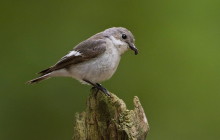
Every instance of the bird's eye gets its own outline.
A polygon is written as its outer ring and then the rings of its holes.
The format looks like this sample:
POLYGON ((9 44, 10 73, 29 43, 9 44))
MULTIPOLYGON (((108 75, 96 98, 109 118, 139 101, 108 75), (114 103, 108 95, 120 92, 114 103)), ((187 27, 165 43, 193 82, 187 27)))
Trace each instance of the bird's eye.
POLYGON ((123 34, 122 33, 122 38, 125 39, 127 38, 127 35, 123 34))

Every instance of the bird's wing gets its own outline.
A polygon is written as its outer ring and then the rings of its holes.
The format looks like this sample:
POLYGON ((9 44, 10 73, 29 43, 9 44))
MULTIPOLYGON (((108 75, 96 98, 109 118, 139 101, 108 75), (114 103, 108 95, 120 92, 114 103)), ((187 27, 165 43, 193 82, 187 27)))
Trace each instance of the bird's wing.
POLYGON ((86 40, 77 45, 75 48, 66 55, 59 60, 54 66, 51 66, 51 67, 40 72, 39 73, 39 74, 44 75, 53 71, 58 70, 60 69, 70 67, 68 66, 84 62, 92 59, 97 57, 105 52, 106 48, 106 41, 102 39, 98 39, 100 40, 86 40))

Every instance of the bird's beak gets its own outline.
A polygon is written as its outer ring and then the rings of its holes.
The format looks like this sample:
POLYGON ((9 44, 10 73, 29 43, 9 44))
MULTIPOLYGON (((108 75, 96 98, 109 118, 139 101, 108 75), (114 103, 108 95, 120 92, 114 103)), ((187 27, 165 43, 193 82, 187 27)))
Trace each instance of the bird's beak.
POLYGON ((134 44, 129 44, 130 49, 134 51, 135 53, 136 56, 138 54, 138 50, 135 46, 134 44))

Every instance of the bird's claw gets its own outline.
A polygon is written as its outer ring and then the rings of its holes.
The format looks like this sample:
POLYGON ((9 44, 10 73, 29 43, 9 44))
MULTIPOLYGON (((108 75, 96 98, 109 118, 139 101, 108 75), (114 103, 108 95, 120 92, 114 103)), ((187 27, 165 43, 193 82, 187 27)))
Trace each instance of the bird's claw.
POLYGON ((97 85, 96 88, 98 89, 97 93, 100 89, 105 95, 110 96, 110 95, 109 91, 100 84, 98 83, 95 84, 97 85))

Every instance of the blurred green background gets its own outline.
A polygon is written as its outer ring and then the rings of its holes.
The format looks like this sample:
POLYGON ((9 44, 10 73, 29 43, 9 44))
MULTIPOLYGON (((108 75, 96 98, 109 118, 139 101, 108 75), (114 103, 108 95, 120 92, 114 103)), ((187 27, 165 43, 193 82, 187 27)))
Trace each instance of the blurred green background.
POLYGON ((220 139, 220 54, 220 0, 147 0, 133 1, 123 0, 119 1, 115 0, 108 1, 98 0, 93 1, 83 0, 49 1, 39 0, 35 1, 21 0, 6 0, 0 2, 0 78, 0 140, 71 140, 73 133, 74 112, 81 112, 84 108, 90 87, 81 84, 75 80, 68 78, 54 78, 35 85, 25 85, 26 81, 36 77, 35 73, 53 64, 64 55, 78 43, 96 33, 113 26, 123 26, 132 31, 136 38, 136 45, 141 53, 136 56, 130 51, 124 55, 117 71, 110 81, 102 83, 106 88, 115 93, 125 101, 131 110, 133 106, 133 96, 139 96, 148 118, 151 129, 147 140, 213 140, 220 139))

